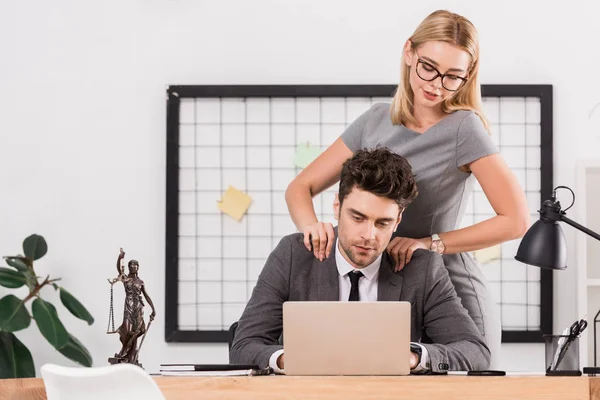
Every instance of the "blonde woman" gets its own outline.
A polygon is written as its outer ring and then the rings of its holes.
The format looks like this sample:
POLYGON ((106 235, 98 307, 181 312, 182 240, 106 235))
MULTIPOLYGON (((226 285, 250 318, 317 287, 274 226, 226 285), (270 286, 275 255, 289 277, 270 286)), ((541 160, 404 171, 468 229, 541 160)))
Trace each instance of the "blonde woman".
POLYGON ((404 45, 401 79, 392 104, 376 104, 355 120, 329 148, 308 166, 291 182, 286 191, 286 200, 292 218, 299 231, 304 232, 304 244, 320 260, 335 255, 333 225, 318 221, 313 207, 312 198, 334 184, 339 180, 343 162, 359 149, 386 146, 408 159, 413 168, 419 189, 418 197, 402 214, 402 220, 387 249, 399 270, 409 263, 415 249, 429 249, 441 253, 451 279, 464 306, 484 336, 492 355, 492 368, 497 367, 501 340, 501 330, 499 312, 487 288, 485 279, 477 263, 467 252, 485 248, 523 236, 529 225, 529 213, 524 192, 491 140, 487 122, 482 112, 479 78, 479 47, 476 29, 465 17, 440 9, 426 17, 404 45), (478 181, 496 213, 494 217, 458 230, 474 180, 478 181))

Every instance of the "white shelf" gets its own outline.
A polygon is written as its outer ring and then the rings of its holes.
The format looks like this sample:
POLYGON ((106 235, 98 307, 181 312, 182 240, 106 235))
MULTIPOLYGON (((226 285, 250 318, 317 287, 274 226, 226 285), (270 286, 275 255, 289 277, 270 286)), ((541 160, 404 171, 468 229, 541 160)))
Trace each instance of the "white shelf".
MULTIPOLYGON (((600 214, 597 209, 593 207, 600 195, 600 173, 600 158, 578 160, 576 179, 577 179, 576 189, 577 200, 574 206, 578 212, 574 215, 578 223, 591 229, 595 226, 599 226, 600 220, 600 214)), ((588 246, 588 237, 579 231, 579 236, 576 242, 576 252, 578 283, 578 314, 582 316, 587 314, 590 329, 592 327, 594 317, 600 307, 600 278, 588 278, 588 271, 598 267, 590 265, 592 260, 596 259, 597 255, 588 246)), ((593 337, 592 328, 583 333, 580 343, 580 367, 591 365, 593 358, 593 337)), ((600 350, 596 351, 600 354, 600 350)))

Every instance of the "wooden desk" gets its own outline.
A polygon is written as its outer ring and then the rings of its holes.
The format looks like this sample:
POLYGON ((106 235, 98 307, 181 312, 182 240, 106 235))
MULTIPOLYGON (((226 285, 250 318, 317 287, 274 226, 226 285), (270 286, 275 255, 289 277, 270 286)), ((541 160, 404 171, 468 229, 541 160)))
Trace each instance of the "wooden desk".
MULTIPOLYGON (((519 376, 494 377, 438 376, 379 377, 302 377, 268 376, 264 377, 154 377, 167 400, 182 400, 201 396, 202 400, 220 399, 268 400, 273 399, 395 399, 462 399, 484 400, 501 399, 537 399, 541 400, 562 399, 600 399, 600 378, 571 377, 519 376)), ((41 400, 46 398, 42 379, 38 378, 18 379, 0 380, 0 400, 41 400)))

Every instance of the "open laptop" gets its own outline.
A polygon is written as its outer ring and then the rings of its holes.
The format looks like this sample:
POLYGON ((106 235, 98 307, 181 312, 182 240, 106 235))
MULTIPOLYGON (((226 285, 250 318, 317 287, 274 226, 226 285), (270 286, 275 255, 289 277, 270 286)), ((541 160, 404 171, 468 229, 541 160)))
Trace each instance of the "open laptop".
POLYGON ((344 302, 332 301, 298 302, 287 301, 283 305, 283 337, 286 375, 408 375, 410 371, 409 359, 410 355, 410 313, 411 307, 409 302, 344 302))

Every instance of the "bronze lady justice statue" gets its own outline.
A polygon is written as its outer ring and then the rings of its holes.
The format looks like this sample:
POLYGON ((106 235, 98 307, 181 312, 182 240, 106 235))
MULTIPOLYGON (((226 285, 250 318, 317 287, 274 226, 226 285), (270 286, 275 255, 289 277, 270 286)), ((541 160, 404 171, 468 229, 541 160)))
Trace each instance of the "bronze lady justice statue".
POLYGON ((150 298, 145 289, 144 282, 138 277, 139 263, 135 260, 130 260, 128 264, 129 275, 125 275, 122 261, 125 255, 125 253, 121 247, 117 262, 118 277, 113 279, 109 279, 111 286, 111 313, 114 319, 112 312, 112 285, 119 281, 123 283, 125 290, 125 297, 123 317, 123 321, 119 328, 115 331, 113 321, 113 330, 106 333, 118 333, 122 344, 121 351, 108 359, 111 364, 124 363, 130 363, 142 366, 138 362, 138 354, 150 324, 156 316, 155 308, 150 298), (142 297, 142 293, 152 310, 147 327, 144 321, 143 316, 144 303, 142 297), (142 340, 139 348, 136 343, 141 336, 142 340))

